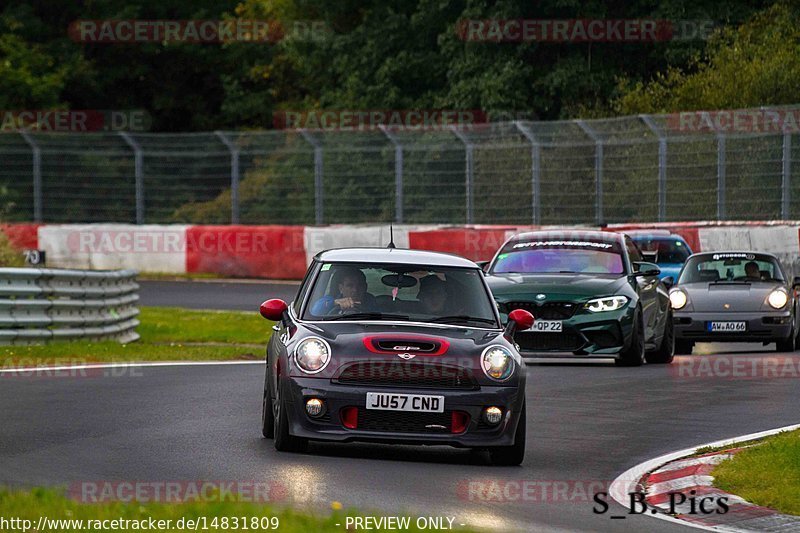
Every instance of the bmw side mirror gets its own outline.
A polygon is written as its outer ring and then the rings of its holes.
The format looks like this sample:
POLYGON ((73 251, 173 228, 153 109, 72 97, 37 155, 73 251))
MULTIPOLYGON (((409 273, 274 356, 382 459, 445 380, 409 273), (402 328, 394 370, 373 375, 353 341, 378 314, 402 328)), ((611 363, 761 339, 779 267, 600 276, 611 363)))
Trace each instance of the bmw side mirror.
POLYGON ((508 315, 509 319, 506 328, 505 333, 508 338, 512 338, 516 331, 522 331, 532 328, 535 318, 529 311, 522 309, 517 309, 512 311, 508 315))
POLYGON ((675 282, 674 278, 671 276, 667 276, 661 280, 668 289, 674 286, 675 282))
POLYGON ((636 270, 634 274, 636 276, 646 277, 653 276, 657 276, 661 274, 660 268, 656 265, 652 263, 646 262, 635 262, 634 266, 636 270))
POLYGON ((282 299, 271 299, 262 303, 259 310, 262 317, 268 320, 275 322, 282 321, 285 313, 289 307, 282 299))

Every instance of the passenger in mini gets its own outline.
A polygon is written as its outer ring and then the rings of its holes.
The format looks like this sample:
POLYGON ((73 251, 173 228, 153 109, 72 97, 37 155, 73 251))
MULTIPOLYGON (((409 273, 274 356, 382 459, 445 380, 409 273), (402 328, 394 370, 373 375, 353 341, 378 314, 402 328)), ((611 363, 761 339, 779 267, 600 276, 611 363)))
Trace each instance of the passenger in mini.
POLYGON ((334 274, 330 287, 332 293, 321 298, 314 303, 311 309, 312 315, 321 316, 355 310, 363 311, 372 309, 375 305, 375 297, 367 292, 367 282, 364 273, 359 269, 351 267, 339 267, 334 274))

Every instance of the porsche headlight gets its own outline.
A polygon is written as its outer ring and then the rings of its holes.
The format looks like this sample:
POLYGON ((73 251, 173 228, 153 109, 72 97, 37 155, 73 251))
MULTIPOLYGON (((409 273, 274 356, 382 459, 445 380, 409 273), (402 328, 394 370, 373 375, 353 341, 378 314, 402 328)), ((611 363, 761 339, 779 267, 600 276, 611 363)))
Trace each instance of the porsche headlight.
POLYGON ((482 367, 486 375, 490 378, 497 381, 504 381, 512 375, 514 370, 514 360, 510 351, 505 347, 498 345, 493 345, 488 347, 483 351, 482 358, 482 367))
POLYGON ((330 348, 327 342, 322 339, 315 337, 308 337, 299 342, 295 350, 295 360, 299 368, 304 372, 310 374, 314 374, 320 372, 326 367, 330 360, 330 348))
POLYGON ((687 302, 687 298, 686 293, 681 290, 676 290, 669 293, 669 297, 672 308, 677 310, 683 308, 687 302))
POLYGON ((785 291, 777 289, 770 293, 767 300, 770 306, 776 309, 781 309, 787 304, 788 300, 788 295, 785 291))
POLYGON ((628 303, 629 299, 624 296, 610 296, 612 297, 597 298, 588 301, 584 306, 589 311, 594 313, 606 311, 612 311, 620 309, 628 303))

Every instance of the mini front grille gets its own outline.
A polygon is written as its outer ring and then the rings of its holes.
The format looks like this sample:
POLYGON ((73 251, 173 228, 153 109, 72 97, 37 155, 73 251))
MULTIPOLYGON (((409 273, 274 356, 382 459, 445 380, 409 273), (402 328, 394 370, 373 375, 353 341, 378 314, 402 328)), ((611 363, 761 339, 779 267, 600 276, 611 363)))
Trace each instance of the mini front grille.
POLYGON ((378 348, 383 351, 397 353, 407 352, 418 353, 432 353, 439 349, 441 344, 437 342, 397 339, 399 340, 383 339, 376 342, 378 348))
POLYGON ((523 351, 577 351, 583 346, 584 342, 582 338, 574 334, 566 333, 542 333, 520 332, 515 335, 515 340, 523 351))
POLYGON ((529 311, 536 319, 551 320, 564 320, 572 317, 577 309, 578 304, 567 302, 546 302, 542 303, 530 302, 511 302, 506 304, 506 307, 509 312, 516 309, 523 309, 529 311))
POLYGON ((345 367, 332 381, 336 383, 363 386, 383 386, 417 388, 454 389, 471 390, 479 387, 468 369, 438 364, 414 362, 410 361, 367 361, 354 363, 345 367))
POLYGON ((359 409, 358 416, 358 430, 383 432, 445 434, 451 432, 452 414, 450 410, 442 413, 424 413, 359 409))

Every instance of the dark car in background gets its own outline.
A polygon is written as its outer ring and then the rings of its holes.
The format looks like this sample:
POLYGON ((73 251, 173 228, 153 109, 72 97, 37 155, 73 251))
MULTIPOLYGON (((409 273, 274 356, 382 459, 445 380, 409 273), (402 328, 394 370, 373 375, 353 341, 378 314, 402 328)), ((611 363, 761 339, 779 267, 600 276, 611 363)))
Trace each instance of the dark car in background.
POLYGON ((488 282, 503 317, 517 309, 530 311, 536 320, 532 328, 518 333, 515 338, 523 355, 546 355, 613 358, 618 365, 637 366, 646 361, 652 363, 670 363, 673 359, 674 341, 671 312, 667 289, 658 277, 660 271, 656 265, 645 262, 631 239, 623 234, 599 231, 565 231, 536 231, 513 236, 500 249, 486 268, 488 282))
POLYGON ((677 353, 690 354, 696 342, 761 342, 765 345, 774 342, 779 352, 794 352, 798 341, 798 304, 795 292, 800 278, 790 282, 779 260, 772 254, 749 251, 695 253, 687 261, 676 284, 669 292, 675 323, 677 353))
POLYGON ((526 411, 525 398, 525 366, 513 342, 514 330, 530 328, 534 318, 524 310, 511 315, 508 327, 504 328, 480 268, 473 262, 448 254, 396 249, 353 248, 318 253, 309 268, 293 305, 270 299, 261 306, 262 316, 276 322, 267 350, 267 367, 263 395, 262 432, 281 451, 303 451, 310 440, 453 445, 459 447, 488 449, 493 464, 516 465, 524 460, 526 411))
POLYGON ((673 234, 666 230, 637 230, 625 232, 639 248, 645 259, 658 265, 661 271, 660 278, 666 281, 668 285, 673 284, 677 280, 684 263, 693 252, 685 240, 679 235, 673 234))

